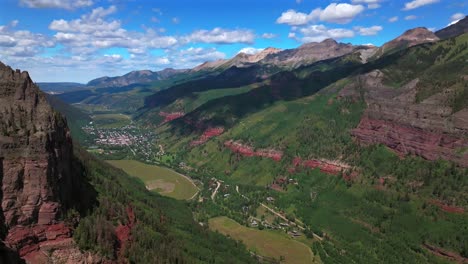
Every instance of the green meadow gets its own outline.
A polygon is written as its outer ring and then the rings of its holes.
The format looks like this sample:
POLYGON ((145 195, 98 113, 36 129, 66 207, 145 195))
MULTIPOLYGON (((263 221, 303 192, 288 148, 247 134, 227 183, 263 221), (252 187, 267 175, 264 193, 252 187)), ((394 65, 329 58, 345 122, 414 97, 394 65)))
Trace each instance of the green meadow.
POLYGON ((151 191, 154 191, 166 196, 181 200, 186 200, 192 198, 198 191, 198 189, 192 181, 176 172, 166 168, 154 165, 150 165, 134 160, 109 160, 107 162, 114 166, 123 170, 130 175, 138 178, 144 182, 147 189, 151 191))

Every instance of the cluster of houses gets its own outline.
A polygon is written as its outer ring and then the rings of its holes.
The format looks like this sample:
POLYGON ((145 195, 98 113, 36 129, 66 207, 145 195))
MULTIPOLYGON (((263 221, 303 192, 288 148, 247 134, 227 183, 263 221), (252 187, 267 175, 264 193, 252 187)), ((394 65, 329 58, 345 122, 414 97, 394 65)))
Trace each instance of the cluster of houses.
POLYGON ((259 219, 254 217, 250 217, 249 220, 249 226, 251 227, 258 228, 260 224, 264 227, 268 229, 275 230, 281 230, 288 233, 291 237, 298 237, 302 235, 302 233, 296 229, 292 229, 291 225, 285 222, 280 222, 278 225, 267 222, 269 221, 259 219))
POLYGON ((119 128, 101 128, 96 126, 91 122, 90 124, 83 127, 82 128, 90 137, 92 141, 88 143, 103 147, 126 147, 130 149, 134 155, 138 155, 143 157, 148 160, 152 158, 156 152, 153 148, 154 141, 156 137, 155 133, 148 130, 142 130, 132 124, 119 128))
POLYGON ((281 192, 285 190, 289 184, 298 185, 300 184, 295 179, 291 178, 288 179, 287 177, 283 176, 275 179, 271 185, 269 185, 270 188, 277 191, 281 192))

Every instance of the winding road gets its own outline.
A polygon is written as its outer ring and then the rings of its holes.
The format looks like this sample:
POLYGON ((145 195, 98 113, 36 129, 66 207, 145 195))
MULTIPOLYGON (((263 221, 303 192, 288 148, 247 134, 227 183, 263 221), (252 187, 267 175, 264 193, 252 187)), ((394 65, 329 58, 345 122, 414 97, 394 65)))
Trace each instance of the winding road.
POLYGON ((221 184, 221 182, 217 180, 216 179, 217 186, 211 196, 211 198, 214 202, 214 200, 219 188, 220 188, 221 184))
MULTIPOLYGON (((300 220, 296 218, 295 221, 296 222, 293 222, 289 220, 281 214, 270 207, 264 204, 265 203, 260 203, 260 205, 269 211, 283 220, 287 223, 293 225, 297 227, 303 231, 305 230, 304 226, 302 226, 297 223, 298 222, 302 223, 300 220)), ((239 188, 236 184, 236 189, 237 193, 241 195, 244 198, 248 200, 249 200, 249 198, 239 192, 239 188)), ((323 240, 323 238, 313 233, 313 236, 318 239, 321 240, 323 240)))

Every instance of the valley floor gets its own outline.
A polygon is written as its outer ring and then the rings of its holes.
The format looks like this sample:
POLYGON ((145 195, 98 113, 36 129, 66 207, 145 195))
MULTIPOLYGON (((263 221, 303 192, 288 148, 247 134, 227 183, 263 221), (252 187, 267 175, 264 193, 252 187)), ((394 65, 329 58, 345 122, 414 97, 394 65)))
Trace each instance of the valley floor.
POLYGON ((181 200, 188 200, 194 198, 197 194, 199 190, 195 183, 189 178, 170 169, 155 165, 150 165, 134 160, 108 160, 107 162, 114 166, 123 170, 131 176, 136 177, 143 181, 146 187, 150 191, 155 191, 165 196, 166 196, 181 200))
POLYGON ((243 226, 233 220, 226 217, 217 217, 209 220, 210 229, 214 230, 231 237, 237 240, 241 240, 245 243, 249 250, 259 255, 274 258, 281 261, 281 263, 292 264, 299 264, 320 263, 319 259, 313 255, 311 249, 304 244, 288 237, 283 234, 268 230, 260 230, 243 226))

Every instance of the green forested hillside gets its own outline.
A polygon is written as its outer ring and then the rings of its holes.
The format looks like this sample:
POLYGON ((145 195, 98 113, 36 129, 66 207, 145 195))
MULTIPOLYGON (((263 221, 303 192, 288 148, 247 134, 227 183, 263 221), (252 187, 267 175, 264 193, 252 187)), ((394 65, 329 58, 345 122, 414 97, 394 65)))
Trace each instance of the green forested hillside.
MULTIPOLYGON (((253 204, 258 204, 268 196, 277 197, 276 205, 287 213, 300 219, 315 232, 325 236, 325 241, 310 244, 324 263, 444 263, 449 260, 435 256, 428 248, 436 249, 468 257, 467 249, 468 225, 466 212, 459 213, 450 211, 468 207, 468 170, 446 161, 428 161, 415 156, 401 158, 383 146, 362 146, 352 139, 349 131, 356 127, 366 107, 363 96, 349 98, 337 95, 344 87, 358 81, 357 76, 379 69, 385 74, 384 83, 397 89, 415 78, 421 79, 416 88, 416 104, 448 88, 456 90, 442 105, 450 107, 454 113, 467 107, 465 76, 468 72, 466 66, 467 34, 452 39, 416 46, 362 65, 358 63, 331 64, 318 70, 310 67, 291 72, 283 72, 271 77, 268 84, 245 93, 211 100, 180 119, 159 128, 162 143, 177 156, 176 162, 184 161, 197 170, 202 179, 213 177, 223 179, 229 184, 244 186, 247 196, 255 197, 253 204), (351 166, 353 173, 334 176, 315 170, 305 169, 290 173, 293 158, 338 160, 351 166), (231 139, 240 141, 256 149, 269 148, 283 151, 283 158, 278 162, 268 158, 246 157, 234 153, 223 145, 231 139), (200 146, 191 147, 189 143, 203 131, 184 120, 202 120, 205 126, 224 126, 228 131, 200 146), (283 192, 268 190, 260 195, 248 185, 267 186, 281 175, 299 181, 298 186, 286 185, 283 192), (453 206, 444 207, 440 203, 453 206)), ((205 218, 227 213, 238 221, 244 221, 238 202, 226 201, 219 205, 209 205, 199 213, 205 218)))
MULTIPOLYGON (((97 203, 81 219, 75 232, 74 237, 81 249, 99 253, 111 259, 116 259, 117 255, 116 248, 117 241, 115 228, 120 224, 124 225, 128 223, 128 208, 132 208, 137 222, 131 230, 131 237, 121 255, 127 258, 132 263, 250 263, 255 262, 242 244, 210 231, 194 222, 191 212, 184 203, 147 191, 142 183, 110 165, 96 159, 78 148, 76 154, 85 169, 86 177, 97 193, 97 203)), ((73 213, 69 213, 71 220, 73 213)))
MULTIPOLYGON (((89 231, 98 222, 106 223, 101 230, 113 230, 108 226, 126 222, 125 207, 129 204, 135 205, 137 218, 146 220, 135 228, 135 240, 125 252, 132 261, 148 260, 148 250, 157 247, 170 262, 176 259, 212 261, 208 255, 221 259, 223 249, 240 258, 240 262, 251 261, 242 244, 220 237, 193 223, 192 218, 206 226, 213 217, 227 216, 246 226, 268 196, 275 199, 269 204, 288 218, 303 223, 308 237, 303 240, 324 263, 446 263, 468 257, 468 225, 466 209, 468 205, 468 170, 445 160, 428 161, 416 155, 399 155, 386 146, 377 144, 362 145, 351 135, 351 130, 357 127, 368 109, 368 97, 375 91, 363 85, 372 72, 382 72, 383 83, 375 82, 375 87, 385 85, 385 92, 402 90, 408 82, 418 79, 411 105, 417 107, 428 99, 432 107, 441 107, 449 117, 468 107, 466 77, 468 70, 465 61, 468 55, 465 51, 468 40, 466 34, 453 39, 419 45, 364 63, 354 54, 319 62, 290 71, 279 72, 266 79, 257 79, 247 73, 235 83, 218 73, 195 81, 189 80, 148 97, 144 108, 134 113, 135 123, 158 134, 154 145, 163 150, 156 161, 186 173, 203 183, 199 201, 190 201, 190 210, 178 202, 145 192, 141 186, 112 169, 113 181, 101 170, 89 171, 100 197, 100 206, 80 223, 76 235, 81 247, 101 252, 111 257, 115 254, 110 243, 100 241, 103 237, 89 231), (224 145, 231 140, 237 141, 254 150, 271 150, 281 152, 280 160, 236 153, 224 145), (346 168, 335 174, 295 164, 297 158, 339 164, 346 168), (223 133, 200 144, 191 144, 209 128, 222 127, 223 133), (164 124, 160 112, 178 112, 184 112, 184 116, 164 124), (211 198, 214 189, 213 178, 223 181, 220 198, 211 198), (286 183, 276 184, 282 178, 287 179, 286 183), (130 186, 129 192, 118 186, 130 186)), ((91 167, 97 167, 97 161, 90 160, 91 167)))

